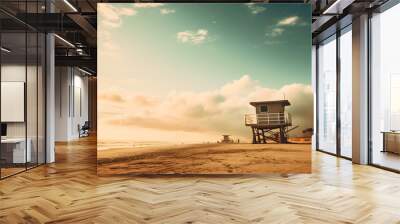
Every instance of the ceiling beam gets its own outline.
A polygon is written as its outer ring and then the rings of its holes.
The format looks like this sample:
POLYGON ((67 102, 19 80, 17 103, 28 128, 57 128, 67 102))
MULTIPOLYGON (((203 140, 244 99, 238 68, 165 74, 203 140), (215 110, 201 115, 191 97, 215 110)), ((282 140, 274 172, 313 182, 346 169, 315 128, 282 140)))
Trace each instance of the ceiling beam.
POLYGON ((78 25, 92 38, 96 39, 97 37, 97 29, 94 27, 88 22, 86 18, 79 14, 68 14, 68 17, 78 25))
POLYGON ((96 57, 86 56, 55 56, 55 65, 58 66, 72 66, 87 67, 94 71, 96 71, 97 65, 97 61, 96 57))
POLYGON ((83 29, 78 25, 70 17, 66 16, 69 14, 55 13, 19 13, 16 17, 20 20, 34 28, 43 32, 52 32, 75 31, 79 31, 83 29))
POLYGON ((354 0, 336 0, 326 8, 323 12, 323 14, 342 14, 344 10, 354 2, 356 1, 354 0))

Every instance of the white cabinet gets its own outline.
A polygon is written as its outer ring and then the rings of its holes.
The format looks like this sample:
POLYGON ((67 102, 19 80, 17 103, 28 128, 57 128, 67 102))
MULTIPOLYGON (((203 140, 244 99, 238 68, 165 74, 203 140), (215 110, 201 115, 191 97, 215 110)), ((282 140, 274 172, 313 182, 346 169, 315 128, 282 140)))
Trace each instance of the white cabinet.
POLYGON ((2 139, 1 142, 2 145, 7 145, 7 147, 12 147, 12 162, 15 163, 20 163, 31 162, 32 160, 32 152, 31 147, 32 149, 32 143, 31 139, 27 138, 27 146, 25 151, 25 139, 23 138, 10 138, 8 139, 2 139))

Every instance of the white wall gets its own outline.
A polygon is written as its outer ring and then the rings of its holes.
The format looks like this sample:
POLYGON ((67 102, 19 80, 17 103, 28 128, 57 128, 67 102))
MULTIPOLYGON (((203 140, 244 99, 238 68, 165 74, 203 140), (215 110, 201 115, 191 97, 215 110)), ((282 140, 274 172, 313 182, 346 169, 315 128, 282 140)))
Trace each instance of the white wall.
POLYGON ((69 129, 68 119, 69 115, 69 94, 68 96, 69 90, 69 86, 71 82, 70 79, 70 74, 69 68, 65 67, 56 67, 55 70, 55 141, 66 141, 70 138, 68 137, 69 129))
MULTIPOLYGON (((88 81, 88 77, 86 76, 81 76, 84 74, 80 72, 80 75, 76 75, 75 78, 75 85, 81 88, 81 101, 82 111, 77 118, 78 118, 77 123, 73 124, 75 125, 75 128, 78 124, 78 123, 82 126, 85 122, 89 120, 89 100, 88 81)), ((79 137, 79 133, 77 131, 76 136, 77 137, 79 137)))
POLYGON ((55 107, 55 141, 70 141, 79 138, 78 125, 83 125, 88 119, 88 78, 81 72, 75 68, 69 67, 56 67, 56 76, 55 107))

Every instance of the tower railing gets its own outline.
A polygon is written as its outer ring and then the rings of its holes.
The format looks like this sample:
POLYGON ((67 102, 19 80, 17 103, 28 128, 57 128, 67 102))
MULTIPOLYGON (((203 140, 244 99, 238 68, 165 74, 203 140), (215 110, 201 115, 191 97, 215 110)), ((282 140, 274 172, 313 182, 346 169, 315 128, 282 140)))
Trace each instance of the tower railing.
POLYGON ((252 114, 246 114, 245 117, 245 125, 248 126, 252 126, 256 125, 263 126, 281 126, 285 125, 290 126, 292 122, 291 119, 291 115, 288 113, 284 113, 282 112, 278 113, 274 113, 262 112, 264 113, 252 114))

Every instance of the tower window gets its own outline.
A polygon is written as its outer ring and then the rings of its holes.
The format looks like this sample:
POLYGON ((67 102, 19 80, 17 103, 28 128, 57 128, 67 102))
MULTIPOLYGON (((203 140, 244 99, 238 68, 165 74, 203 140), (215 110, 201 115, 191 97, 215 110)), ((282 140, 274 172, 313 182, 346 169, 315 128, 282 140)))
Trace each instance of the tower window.
POLYGON ((267 110, 267 105, 261 105, 260 108, 260 112, 267 112, 268 108, 267 110))

